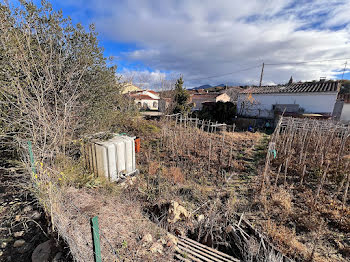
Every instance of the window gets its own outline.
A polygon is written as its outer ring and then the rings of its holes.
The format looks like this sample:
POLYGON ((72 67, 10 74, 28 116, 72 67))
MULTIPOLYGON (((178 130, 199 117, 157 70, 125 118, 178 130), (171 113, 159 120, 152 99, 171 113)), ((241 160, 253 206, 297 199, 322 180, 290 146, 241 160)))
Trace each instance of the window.
POLYGON ((156 102, 157 101, 153 102, 153 107, 156 108, 158 107, 158 103, 156 102))

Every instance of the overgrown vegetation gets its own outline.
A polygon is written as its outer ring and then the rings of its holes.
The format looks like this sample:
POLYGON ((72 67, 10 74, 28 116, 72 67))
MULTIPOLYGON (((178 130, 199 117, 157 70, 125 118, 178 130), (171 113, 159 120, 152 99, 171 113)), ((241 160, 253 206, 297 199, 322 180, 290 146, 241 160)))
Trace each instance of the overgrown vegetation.
MULTIPOLYGON (((75 25, 60 12, 54 12, 48 2, 39 8, 22 0, 19 9, 0 4, 0 118, 1 140, 11 152, 16 148, 29 168, 26 140, 33 141, 37 172, 31 172, 34 192, 49 215, 51 225, 68 243, 76 260, 91 260, 93 255, 89 217, 98 214, 105 237, 102 241, 103 257, 108 260, 170 261, 173 257, 172 250, 162 248, 170 246, 164 228, 173 233, 186 235, 196 240, 237 256, 233 240, 230 236, 232 223, 237 223, 237 213, 243 213, 284 253, 299 261, 346 261, 349 256, 347 236, 350 228, 348 191, 350 178, 349 169, 349 130, 337 127, 325 129, 316 123, 310 128, 288 124, 274 133, 267 149, 269 136, 261 133, 209 133, 187 124, 183 125, 172 121, 149 122, 139 118, 124 102, 120 94, 121 85, 115 75, 115 67, 109 67, 99 45, 92 25, 87 33, 81 25, 75 25), (95 177, 86 167, 80 155, 80 143, 85 134, 100 131, 124 133, 141 136, 141 151, 137 158, 140 175, 114 185, 102 177, 95 177), (268 154, 264 171, 264 158, 267 150, 268 154), (162 229, 150 222, 146 217, 157 223, 162 229)), ((174 113, 186 113, 190 111, 189 96, 180 77, 176 83, 174 113)), ((235 114, 233 105, 226 103, 217 103, 214 115, 204 109, 203 116, 219 122, 227 122, 235 114)), ((258 243, 242 243, 242 258, 248 261, 259 256, 258 243)), ((247 95, 245 111, 257 102, 247 95)))
POLYGON ((200 119, 203 119, 210 120, 215 122, 216 121, 220 123, 232 124, 234 119, 234 117, 237 113, 237 109, 235 104, 231 102, 224 102, 218 101, 220 102, 217 102, 212 105, 203 105, 203 106, 202 110, 195 112, 194 111, 194 115, 200 119))
POLYGON ((63 17, 62 12, 54 12, 50 4, 45 1, 40 8, 29 2, 21 1, 20 7, 14 8, 4 4, 0 4, 0 54, 1 58, 0 63, 1 128, 5 134, 10 135, 14 142, 22 150, 26 148, 26 140, 32 140, 37 159, 49 159, 60 153, 64 154, 67 143, 93 126, 95 132, 101 129, 107 129, 110 125, 115 124, 115 115, 120 116, 114 109, 122 106, 122 100, 119 91, 121 86, 115 76, 115 67, 109 67, 101 49, 98 44, 97 35, 92 24, 87 32, 81 24, 73 25, 70 19, 63 17))
POLYGON ((54 12, 49 2, 43 2, 40 8, 29 2, 21 0, 17 8, 0 3, 0 116, 1 146, 11 154, 24 162, 31 180, 27 186, 32 190, 50 220, 52 228, 44 231, 57 230, 60 238, 66 241, 75 260, 82 261, 92 261, 93 253, 89 216, 99 215, 101 234, 106 234, 101 241, 103 259, 110 261, 127 257, 135 261, 152 261, 156 256, 167 262, 168 252, 153 254, 150 250, 154 241, 147 243, 138 241, 147 233, 158 232, 156 242, 162 235, 164 240, 165 232, 143 218, 140 208, 132 202, 120 197, 106 205, 106 200, 118 195, 119 189, 103 178, 93 176, 80 159, 79 139, 86 134, 102 131, 147 134, 151 135, 160 131, 157 127, 138 118, 136 113, 127 105, 120 93, 122 85, 115 75, 116 66, 109 66, 102 49, 98 44, 96 33, 92 24, 87 32, 81 24, 75 25, 60 12, 54 12), (32 141, 36 171, 31 171, 27 142, 32 141), (115 210, 116 203, 119 209, 118 216, 109 217, 115 210), (12 153, 14 149, 18 154, 12 153))
POLYGON ((269 152, 262 178, 263 183, 256 195, 258 203, 262 205, 261 211, 256 221, 272 240, 276 242, 284 252, 301 261, 309 260, 318 261, 347 261, 349 254, 346 247, 347 238, 337 232, 348 234, 350 229, 348 192, 349 182, 349 162, 350 146, 349 129, 342 125, 327 121, 321 121, 302 119, 285 118, 276 129, 269 146, 269 152))

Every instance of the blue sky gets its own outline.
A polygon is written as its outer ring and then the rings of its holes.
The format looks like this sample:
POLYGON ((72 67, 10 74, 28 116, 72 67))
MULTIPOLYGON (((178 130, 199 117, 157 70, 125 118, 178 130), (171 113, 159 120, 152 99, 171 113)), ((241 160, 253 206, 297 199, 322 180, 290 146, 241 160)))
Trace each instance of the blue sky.
MULTIPOLYGON (((257 84, 260 76, 260 68, 237 72, 243 69, 261 65, 263 63, 281 63, 322 60, 345 59, 341 60, 294 65, 266 66, 263 84, 286 83, 292 75, 295 80, 307 81, 325 77, 334 79, 341 78, 342 71, 346 58, 350 58, 350 0, 319 0, 315 1, 305 0, 294 1, 284 0, 237 0, 217 1, 207 0, 203 1, 181 0, 156 1, 148 0, 141 1, 133 0, 91 0, 81 1, 54 0, 52 3, 55 10, 62 9, 65 16, 70 16, 75 23, 80 22, 87 27, 90 23, 94 23, 99 34, 100 43, 105 49, 105 55, 114 57, 114 61, 118 66, 118 72, 133 82, 157 88, 164 79, 171 80, 177 78, 180 74, 184 76, 186 86, 190 87, 205 84, 257 84), (207 77, 224 74, 226 76, 204 79, 207 77), (237 73, 228 75, 231 71, 237 73)), ((350 74, 347 69, 344 78, 350 78, 350 74)))

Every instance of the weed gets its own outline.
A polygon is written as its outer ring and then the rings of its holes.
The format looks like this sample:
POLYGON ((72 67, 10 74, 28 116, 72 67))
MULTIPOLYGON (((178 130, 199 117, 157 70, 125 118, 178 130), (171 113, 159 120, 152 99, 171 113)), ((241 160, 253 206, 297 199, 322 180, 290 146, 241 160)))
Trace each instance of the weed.
POLYGON ((279 189, 275 192, 273 192, 271 197, 272 199, 272 204, 281 207, 282 209, 287 215, 291 213, 292 209, 292 206, 291 195, 289 192, 282 188, 277 188, 279 189))

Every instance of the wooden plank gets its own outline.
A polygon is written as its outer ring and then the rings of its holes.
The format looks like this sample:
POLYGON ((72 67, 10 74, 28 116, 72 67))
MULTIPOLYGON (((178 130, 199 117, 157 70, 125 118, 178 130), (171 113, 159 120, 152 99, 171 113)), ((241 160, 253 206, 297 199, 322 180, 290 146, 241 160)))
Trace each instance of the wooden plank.
POLYGON ((203 261, 199 259, 194 257, 182 250, 177 247, 175 249, 179 254, 184 255, 190 259, 192 260, 190 261, 201 262, 203 261))
POLYGON ((198 253, 183 246, 181 248, 179 245, 179 248, 183 251, 200 259, 203 261, 209 262, 213 262, 213 260, 211 260, 208 258, 199 254, 198 253))
POLYGON ((236 259, 231 256, 217 250, 213 248, 209 247, 205 245, 195 241, 191 239, 180 236, 179 235, 179 239, 189 241, 187 242, 192 242, 194 244, 211 251, 212 252, 216 253, 224 257, 231 259, 233 259, 233 261, 241 261, 237 259, 236 259))
POLYGON ((175 254, 175 256, 178 260, 186 262, 191 262, 189 259, 185 258, 182 256, 181 255, 179 251, 179 254, 175 254))
MULTIPOLYGON (((230 262, 235 261, 233 257, 227 256, 229 258, 227 258, 216 252, 214 252, 207 247, 208 246, 202 247, 197 244, 199 244, 198 242, 195 244, 185 239, 183 240, 179 240, 179 243, 183 243, 192 247, 190 248, 196 250, 201 254, 207 254, 208 257, 213 257, 215 258, 214 261, 221 261, 230 262), (219 259, 220 260, 215 260, 215 259, 219 259)), ((213 249, 216 251, 218 250, 213 249)))

